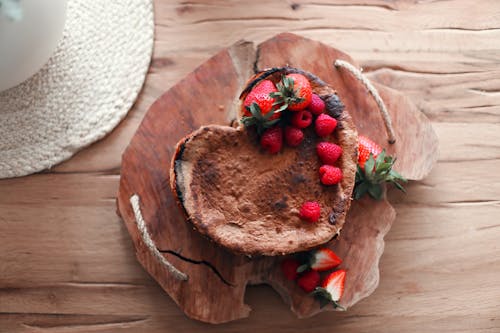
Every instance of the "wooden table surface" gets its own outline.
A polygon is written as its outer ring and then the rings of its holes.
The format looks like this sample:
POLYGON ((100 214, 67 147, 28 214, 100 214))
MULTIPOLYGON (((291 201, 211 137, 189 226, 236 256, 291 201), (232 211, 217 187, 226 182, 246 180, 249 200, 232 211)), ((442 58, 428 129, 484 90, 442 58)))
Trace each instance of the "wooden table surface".
POLYGON ((154 57, 144 88, 132 111, 113 133, 50 171, 27 177, 0 181, 0 332, 245 332, 251 329, 260 332, 500 332, 500 1, 437 0, 263 1, 159 1, 155 2, 156 38, 154 57), (322 41, 345 51, 359 61, 371 78, 403 92, 431 119, 440 140, 440 159, 426 180, 408 185, 408 195, 392 197, 398 216, 386 239, 385 252, 381 260, 381 282, 375 293, 344 313, 327 313, 305 320, 296 319, 277 295, 268 286, 248 287, 246 301, 254 309, 249 318, 215 327, 188 319, 136 261, 133 246, 125 227, 114 211, 120 171, 120 156, 148 108, 156 98, 212 55, 242 38, 260 42, 284 30, 322 41))

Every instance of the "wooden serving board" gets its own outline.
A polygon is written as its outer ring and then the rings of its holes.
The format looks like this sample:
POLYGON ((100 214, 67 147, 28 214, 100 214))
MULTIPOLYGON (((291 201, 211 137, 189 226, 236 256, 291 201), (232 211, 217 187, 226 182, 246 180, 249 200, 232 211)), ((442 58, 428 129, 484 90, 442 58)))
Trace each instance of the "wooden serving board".
MULTIPOLYGON (((308 317, 322 311, 316 301, 291 282, 283 278, 278 264, 284 257, 268 257, 250 258, 230 253, 197 233, 185 220, 169 189, 169 167, 175 145, 181 138, 200 126, 207 124, 230 124, 236 117, 238 98, 242 88, 255 69, 288 65, 312 72, 336 89, 347 110, 351 114, 360 133, 370 136, 380 143, 385 143, 387 138, 375 101, 363 85, 348 72, 335 69, 333 64, 336 59, 343 59, 357 66, 348 55, 321 43, 286 33, 277 36, 255 47, 251 42, 241 42, 223 50, 207 61, 159 98, 151 107, 123 156, 118 203, 118 211, 125 223, 134 243, 138 260, 189 317, 209 323, 221 323, 249 316, 250 308, 243 303, 247 284, 267 283, 275 289, 298 317, 308 317), (148 230, 157 248, 174 267, 188 276, 187 280, 180 280, 167 270, 145 245, 140 235, 130 200, 133 195, 140 197, 140 209, 148 230)), ((378 263, 384 247, 383 239, 395 218, 395 211, 387 201, 376 201, 366 198, 353 204, 340 237, 328 244, 344 261, 341 267, 348 270, 344 295, 339 303, 348 308, 372 293, 378 285, 378 263)), ((390 154, 397 156, 396 169, 409 179, 419 180, 429 172, 437 157, 437 139, 429 122, 421 112, 403 96, 391 89, 375 84, 390 112, 396 132, 397 143, 387 147, 390 154)))

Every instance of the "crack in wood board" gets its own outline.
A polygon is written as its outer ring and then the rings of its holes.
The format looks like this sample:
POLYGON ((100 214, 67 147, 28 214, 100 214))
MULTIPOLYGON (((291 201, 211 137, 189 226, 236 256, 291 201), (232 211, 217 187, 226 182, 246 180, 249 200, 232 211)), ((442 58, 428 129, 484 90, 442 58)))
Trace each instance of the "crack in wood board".
POLYGON ((214 265, 209 262, 205 260, 196 260, 188 258, 184 256, 183 256, 177 252, 170 250, 166 250, 158 249, 159 252, 163 253, 167 253, 175 256, 184 261, 194 264, 200 265, 204 265, 211 269, 213 272, 215 274, 220 278, 223 283, 229 286, 234 287, 234 284, 231 283, 226 280, 223 276, 217 269, 214 265))

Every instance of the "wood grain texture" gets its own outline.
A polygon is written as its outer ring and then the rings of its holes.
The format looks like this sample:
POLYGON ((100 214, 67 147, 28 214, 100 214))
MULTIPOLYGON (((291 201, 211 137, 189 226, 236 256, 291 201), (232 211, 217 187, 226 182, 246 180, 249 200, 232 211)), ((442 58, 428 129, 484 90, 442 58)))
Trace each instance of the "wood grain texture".
POLYGON ((440 332, 500 332, 500 301, 498 248, 500 204, 500 177, 497 171, 500 157, 500 94, 500 44, 500 3, 494 0, 408 1, 362 0, 306 1, 159 1, 155 3, 156 37, 154 57, 143 91, 130 114, 112 134, 48 172, 24 178, 0 181, 0 332, 229 332, 259 331, 264 332, 440 332), (409 184, 407 196, 390 193, 398 216, 386 239, 385 251, 381 261, 381 281, 375 293, 345 313, 321 314, 311 319, 297 320, 269 287, 250 287, 245 300, 253 309, 250 318, 215 327, 189 320, 144 271, 135 258, 129 235, 115 214, 115 198, 118 187, 121 155, 150 105, 165 91, 211 56, 242 38, 260 42, 282 31, 292 31, 346 51, 378 82, 403 92, 432 120, 440 142, 440 159, 426 181, 409 184))

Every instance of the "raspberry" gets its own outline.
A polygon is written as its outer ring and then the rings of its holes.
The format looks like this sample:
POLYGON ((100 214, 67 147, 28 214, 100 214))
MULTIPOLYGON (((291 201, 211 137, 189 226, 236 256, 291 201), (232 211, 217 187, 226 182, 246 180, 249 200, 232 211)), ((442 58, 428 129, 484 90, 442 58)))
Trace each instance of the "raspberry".
POLYGON ((324 102, 318 95, 314 94, 313 93, 311 103, 308 108, 311 113, 316 116, 324 112, 325 108, 325 104, 324 102))
POLYGON ((262 134, 260 141, 261 147, 267 151, 272 154, 276 154, 281 150, 283 143, 283 131, 281 127, 276 126, 268 129, 262 134))
POLYGON ((318 272, 313 270, 311 270, 302 274, 297 281, 297 283, 301 289, 308 293, 312 292, 319 284, 320 280, 320 276, 318 272))
POLYGON ((342 171, 340 168, 329 165, 322 165, 319 170, 321 183, 324 185, 333 185, 337 184, 342 180, 343 176, 342 171))
POLYGON ((288 258, 288 259, 283 260, 281 263, 281 268, 286 279, 289 280, 294 280, 296 279, 298 274, 297 270, 300 265, 300 264, 297 260, 288 258))
POLYGON ((286 126, 284 132, 285 141, 289 146, 293 147, 297 146, 302 142, 304 138, 304 134, 301 129, 296 128, 291 126, 286 126))
POLYGON ((318 116, 315 122, 315 130, 317 135, 321 137, 325 137, 332 133, 335 129, 337 125, 337 120, 328 115, 327 115, 323 113, 318 116))
POLYGON ((327 142, 319 142, 316 147, 317 153, 322 163, 330 165, 333 165, 338 159, 341 156, 342 152, 342 148, 339 146, 333 143, 327 142))
POLYGON ((301 206, 299 214, 301 219, 305 220, 308 222, 313 223, 317 222, 320 216, 320 212, 321 208, 318 202, 306 202, 301 206))
POLYGON ((294 112, 291 118, 291 123, 294 127, 301 128, 305 128, 309 126, 312 122, 312 115, 309 111, 305 110, 294 112))

